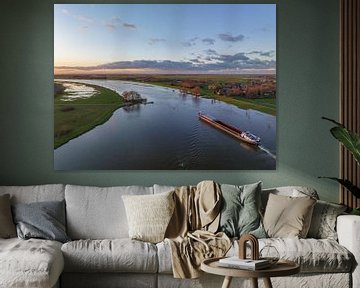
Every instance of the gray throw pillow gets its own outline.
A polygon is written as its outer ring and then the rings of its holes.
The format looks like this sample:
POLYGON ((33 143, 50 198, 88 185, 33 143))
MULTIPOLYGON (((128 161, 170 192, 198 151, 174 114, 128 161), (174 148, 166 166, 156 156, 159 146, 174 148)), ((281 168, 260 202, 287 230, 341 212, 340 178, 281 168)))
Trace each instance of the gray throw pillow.
POLYGON ((0 238, 11 238, 16 237, 16 231, 12 216, 11 211, 10 197, 8 193, 4 195, 0 196, 0 238))
POLYGON ((345 212, 347 208, 346 206, 327 202, 318 200, 315 205, 313 212, 312 217, 310 228, 308 234, 308 238, 323 239, 328 239, 337 240, 336 221, 337 217, 345 212))
POLYGON ((224 184, 221 185, 222 198, 222 206, 220 218, 219 231, 225 232, 230 237, 239 237, 244 234, 252 234, 258 238, 266 238, 266 234, 262 224, 260 213, 261 182, 240 186, 224 184))
POLYGON ((59 241, 64 243, 70 240, 65 231, 65 201, 50 201, 48 202, 36 202, 28 204, 17 204, 13 206, 13 213, 19 239, 20 238, 25 239, 36 238, 59 241))

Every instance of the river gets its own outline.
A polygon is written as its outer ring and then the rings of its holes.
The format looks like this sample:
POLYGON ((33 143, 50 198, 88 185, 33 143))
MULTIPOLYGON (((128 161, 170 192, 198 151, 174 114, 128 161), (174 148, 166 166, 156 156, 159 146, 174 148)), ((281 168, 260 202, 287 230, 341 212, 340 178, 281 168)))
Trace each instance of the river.
POLYGON ((74 139, 54 150, 54 170, 175 170, 179 169, 194 170, 269 170, 276 169, 276 117, 253 110, 244 110, 232 105, 209 99, 180 94, 179 90, 139 83, 114 80, 68 80, 71 81, 92 84, 112 89, 120 94, 125 91, 134 90, 153 104, 139 104, 118 109, 107 122, 74 139), (199 111, 219 119, 243 130, 247 130, 261 138, 261 148, 256 148, 241 142, 203 122, 198 119, 199 111))

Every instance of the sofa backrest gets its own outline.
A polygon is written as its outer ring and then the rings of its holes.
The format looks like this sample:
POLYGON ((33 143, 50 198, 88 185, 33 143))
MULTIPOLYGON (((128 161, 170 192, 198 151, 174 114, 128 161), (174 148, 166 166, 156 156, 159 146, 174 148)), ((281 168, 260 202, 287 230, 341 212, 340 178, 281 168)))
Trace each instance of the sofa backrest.
MULTIPOLYGON (((161 193, 173 190, 174 186, 153 185, 153 187, 135 186, 100 187, 56 184, 47 184, 45 185, 23 186, 0 186, 0 195, 6 194, 10 194, 12 204, 37 202, 46 201, 60 201, 65 199, 66 203, 67 233, 71 239, 103 239, 128 238, 128 227, 125 208, 122 199, 122 195, 144 195, 161 193)), ((299 186, 287 186, 267 189, 263 189, 261 196, 262 210, 264 211, 268 200, 269 194, 272 193, 279 195, 298 197, 303 197, 307 195, 319 199, 317 192, 311 188, 299 186)))
POLYGON ((0 195, 10 194, 11 198, 11 204, 23 203, 27 203, 47 201, 59 201, 64 200, 65 196, 64 189, 65 191, 65 185, 61 184, 44 184, 46 185, 23 186, 0 186, 0 195))
POLYGON ((162 185, 154 184, 153 188, 154 190, 154 194, 164 193, 172 191, 176 189, 176 186, 172 186, 162 185))
POLYGON ((66 185, 65 190, 66 209, 67 221, 67 233, 71 239, 105 239, 128 238, 128 227, 125 209, 122 198, 123 195, 136 195, 153 194, 153 187, 133 186, 103 187, 84 186, 72 185, 66 185))

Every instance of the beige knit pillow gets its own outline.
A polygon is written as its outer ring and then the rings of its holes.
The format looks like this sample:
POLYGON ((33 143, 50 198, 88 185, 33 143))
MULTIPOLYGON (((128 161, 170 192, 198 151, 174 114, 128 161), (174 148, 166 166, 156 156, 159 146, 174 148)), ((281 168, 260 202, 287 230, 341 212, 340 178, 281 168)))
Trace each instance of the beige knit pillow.
POLYGON ((313 211, 316 200, 308 196, 304 197, 296 197, 282 196, 273 194, 269 194, 269 199, 266 208, 263 222, 265 230, 269 237, 290 238, 297 237, 302 238, 306 238, 309 229, 313 211))
POLYGON ((173 196, 174 191, 152 195, 126 195, 122 196, 126 212, 129 229, 129 238, 154 243, 161 242, 164 238, 167 227, 174 211, 175 203, 173 196))
POLYGON ((0 238, 12 238, 17 236, 16 231, 15 224, 14 224, 12 215, 11 210, 10 198, 9 194, 5 194, 5 195, 0 196, 0 238))

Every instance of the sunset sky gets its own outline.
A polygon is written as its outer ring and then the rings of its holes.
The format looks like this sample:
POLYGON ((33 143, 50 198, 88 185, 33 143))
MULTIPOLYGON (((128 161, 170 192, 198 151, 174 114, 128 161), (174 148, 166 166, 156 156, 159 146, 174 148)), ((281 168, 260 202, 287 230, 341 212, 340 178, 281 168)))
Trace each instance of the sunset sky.
POLYGON ((131 4, 54 4, 54 66, 55 74, 78 73, 213 73, 223 74, 244 73, 276 73, 276 4, 131 4))

